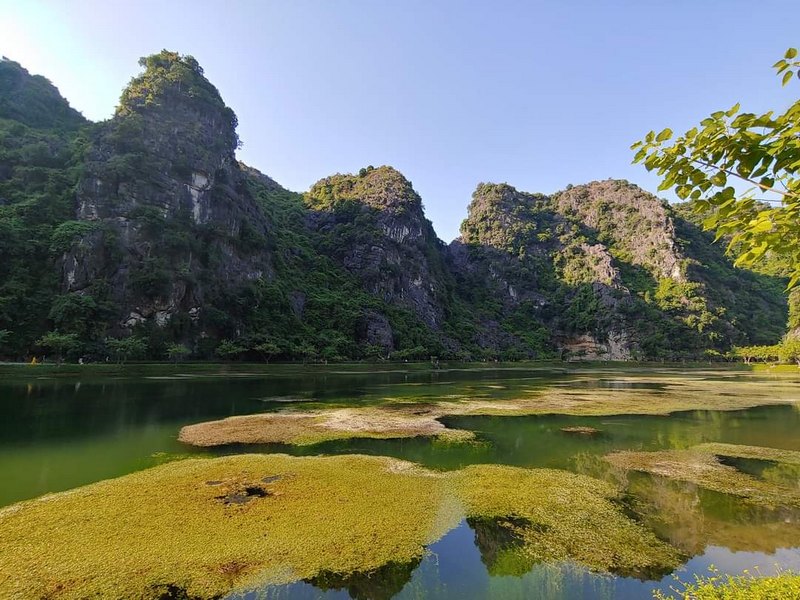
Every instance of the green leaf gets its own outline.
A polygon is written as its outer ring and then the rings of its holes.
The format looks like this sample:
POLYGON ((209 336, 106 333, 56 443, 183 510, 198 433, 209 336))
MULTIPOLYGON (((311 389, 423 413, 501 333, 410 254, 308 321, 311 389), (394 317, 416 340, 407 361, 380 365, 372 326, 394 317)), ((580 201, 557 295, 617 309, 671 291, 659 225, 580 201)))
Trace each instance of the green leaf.
POLYGON ((731 117, 739 111, 740 107, 740 103, 737 103, 726 112, 726 116, 731 117))
POLYGON ((660 132, 656 138, 657 143, 658 142, 662 142, 668 140, 672 137, 673 133, 673 131, 669 128, 665 128, 660 132))
POLYGON ((750 233, 765 233, 771 230, 773 226, 770 220, 762 220, 750 228, 750 233))
POLYGON ((790 80, 793 74, 793 72, 791 71, 787 71, 784 75, 782 79, 782 86, 785 86, 790 80))
POLYGON ((796 57, 798 53, 797 49, 795 48, 788 48, 785 54, 785 58, 788 59, 792 59, 796 57))

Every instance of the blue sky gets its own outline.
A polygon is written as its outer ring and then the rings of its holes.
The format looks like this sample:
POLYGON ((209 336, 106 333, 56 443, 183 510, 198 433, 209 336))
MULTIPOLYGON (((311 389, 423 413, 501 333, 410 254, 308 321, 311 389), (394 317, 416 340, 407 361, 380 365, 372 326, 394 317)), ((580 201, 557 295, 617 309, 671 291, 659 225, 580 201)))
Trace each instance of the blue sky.
POLYGON ((553 192, 568 185, 612 177, 628 179, 654 192, 658 181, 640 166, 631 165, 629 145, 651 129, 688 129, 707 114, 740 101, 746 110, 784 109, 792 100, 797 86, 781 88, 770 67, 788 46, 798 46, 797 0, 749 2, 733 0, 528 1, 334 0, 234 1, 78 1, 0 0, 0 53, 51 79, 70 103, 94 121, 110 117, 125 83, 138 72, 137 58, 166 48, 195 56, 239 118, 239 132, 244 144, 239 157, 294 190, 303 191, 318 179, 335 172, 353 172, 366 165, 392 164, 413 182, 440 237, 447 241, 455 237, 477 182, 507 182, 525 191, 553 192))

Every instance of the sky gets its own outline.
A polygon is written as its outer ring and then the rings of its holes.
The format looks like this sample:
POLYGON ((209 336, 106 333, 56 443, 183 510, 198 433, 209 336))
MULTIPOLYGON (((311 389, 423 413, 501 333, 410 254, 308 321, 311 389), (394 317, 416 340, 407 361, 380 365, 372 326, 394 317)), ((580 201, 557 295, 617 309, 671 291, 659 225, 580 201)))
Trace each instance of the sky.
POLYGON ((523 191, 551 193, 569 185, 610 178, 627 179, 655 193, 659 180, 639 165, 632 165, 629 145, 653 129, 684 131, 715 110, 726 109, 739 101, 748 112, 785 109, 795 98, 796 86, 781 87, 771 67, 789 46, 798 46, 797 0, 554 0, 550 1, 472 0, 227 0, 125 0, 0 0, 0 53, 51 80, 74 107, 93 120, 109 119, 128 80, 139 72, 138 58, 165 48, 194 56, 237 114, 243 146, 238 157, 294 191, 304 191, 321 178, 336 172, 357 172, 362 166, 391 164, 412 181, 439 236, 447 242, 455 237, 478 182, 506 182, 523 191))

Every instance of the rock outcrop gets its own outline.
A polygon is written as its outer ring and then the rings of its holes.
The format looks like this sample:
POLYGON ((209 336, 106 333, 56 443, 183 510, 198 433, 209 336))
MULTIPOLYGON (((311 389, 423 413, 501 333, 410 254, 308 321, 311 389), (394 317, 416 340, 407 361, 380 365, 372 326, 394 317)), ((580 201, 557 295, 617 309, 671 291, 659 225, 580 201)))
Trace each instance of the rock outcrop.
MULTIPOLYGON (((367 167, 356 175, 334 175, 318 181, 305 196, 309 209, 308 220, 309 228, 320 237, 321 249, 357 278, 365 289, 391 306, 396 306, 407 310, 433 331, 440 331, 444 325, 450 275, 444 265, 444 246, 437 237, 430 222, 425 218, 421 200, 409 181, 399 171, 387 166, 377 168, 367 167)), ((394 349, 389 321, 381 315, 373 312, 365 314, 360 328, 369 343, 394 349)))
POLYGON ((246 177, 235 158, 237 145, 236 118, 192 58, 165 52, 142 61, 146 71, 130 83, 113 118, 99 127, 85 155, 85 173, 78 185, 76 220, 93 224, 92 231, 76 243, 61 259, 64 293, 97 295, 100 280, 108 290, 107 299, 118 308, 116 328, 125 330, 150 321, 161 327, 178 315, 197 323, 209 298, 209 288, 228 287, 271 276, 270 256, 263 249, 264 241, 270 234, 270 225, 247 189, 246 177))

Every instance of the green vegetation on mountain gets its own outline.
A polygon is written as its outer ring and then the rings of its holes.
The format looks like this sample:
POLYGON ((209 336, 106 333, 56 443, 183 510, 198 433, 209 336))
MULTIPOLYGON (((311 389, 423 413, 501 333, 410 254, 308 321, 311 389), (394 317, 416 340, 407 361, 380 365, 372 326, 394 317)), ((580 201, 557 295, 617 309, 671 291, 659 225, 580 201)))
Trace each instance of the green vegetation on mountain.
MULTIPOLYGON (((36 355, 103 361, 207 359, 257 361, 284 360, 325 361, 345 360, 514 359, 572 357, 611 359, 695 359, 725 355, 734 347, 774 345, 786 331, 785 263, 755 273, 735 268, 687 207, 669 205, 627 182, 609 180, 572 187, 551 196, 523 193, 506 184, 482 184, 476 189, 458 240, 447 246, 438 239, 411 182, 390 166, 366 167, 356 174, 337 174, 320 180, 305 194, 290 192, 262 173, 237 161, 237 119, 194 58, 166 51, 141 59, 143 70, 123 91, 114 117, 100 124, 87 123, 46 80, 5 59, 0 67, 0 356, 27 360, 36 355)), ((797 328, 800 310, 793 308, 789 325, 797 328)))

